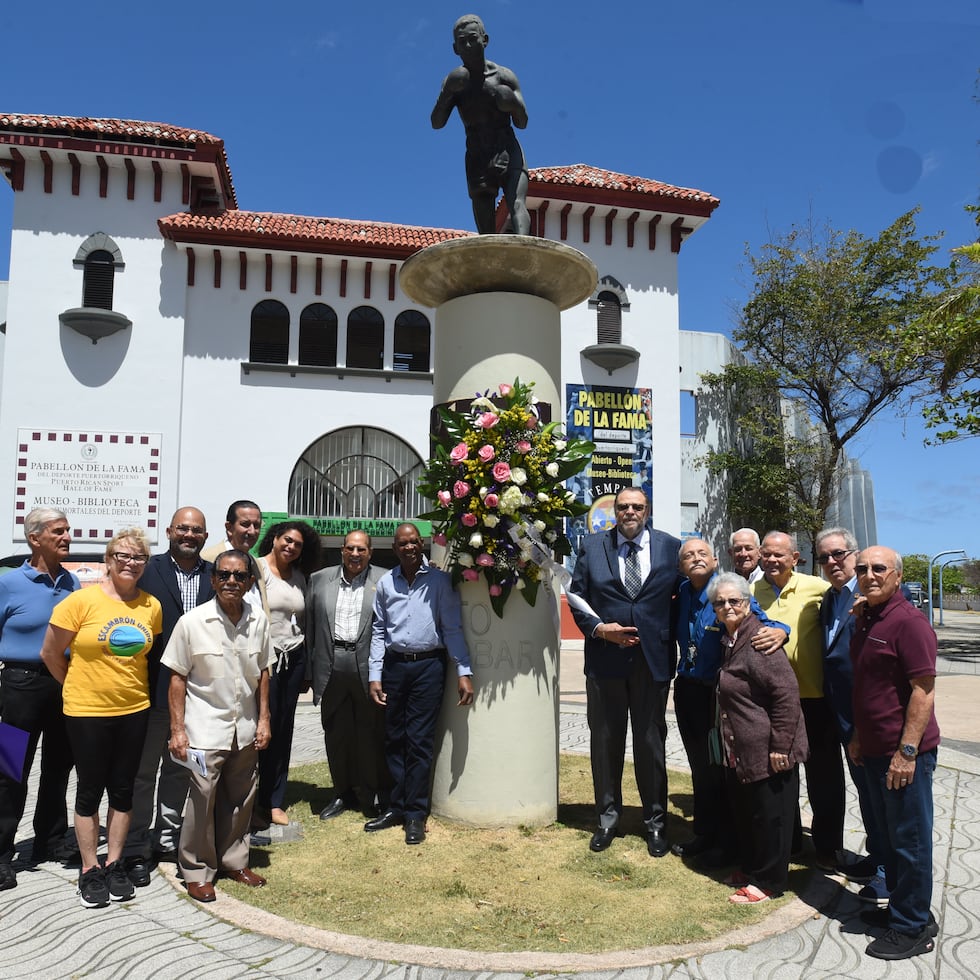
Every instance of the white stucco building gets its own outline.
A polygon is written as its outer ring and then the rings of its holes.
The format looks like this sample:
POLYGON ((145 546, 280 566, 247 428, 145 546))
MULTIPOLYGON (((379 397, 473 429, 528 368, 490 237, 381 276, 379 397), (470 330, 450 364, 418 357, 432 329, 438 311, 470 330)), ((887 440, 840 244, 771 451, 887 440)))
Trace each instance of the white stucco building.
MULTIPOLYGON (((63 501, 79 539, 97 546, 113 528, 130 522, 147 525, 159 535, 177 505, 199 506, 219 536, 227 504, 238 497, 256 499, 266 512, 336 519, 398 520, 429 508, 413 491, 419 464, 427 455, 432 392, 431 335, 434 315, 401 293, 398 274, 404 260, 425 246, 470 232, 240 210, 223 142, 206 133, 153 123, 40 116, 0 115, 0 166, 15 196, 0 397, 0 451, 16 462, 0 485, 0 554, 23 550, 22 516, 37 503, 63 501)), ((707 499, 703 473, 690 464, 717 433, 716 421, 699 419, 697 437, 682 432, 681 393, 697 390, 699 372, 718 369, 732 354, 723 335, 678 330, 678 262, 685 239, 707 222, 719 200, 703 192, 578 165, 533 170, 528 198, 533 233, 580 249, 596 263, 600 282, 592 298, 562 314, 562 385, 650 391, 653 514, 658 526, 675 533, 702 533, 720 546, 726 528, 722 501, 707 499)))

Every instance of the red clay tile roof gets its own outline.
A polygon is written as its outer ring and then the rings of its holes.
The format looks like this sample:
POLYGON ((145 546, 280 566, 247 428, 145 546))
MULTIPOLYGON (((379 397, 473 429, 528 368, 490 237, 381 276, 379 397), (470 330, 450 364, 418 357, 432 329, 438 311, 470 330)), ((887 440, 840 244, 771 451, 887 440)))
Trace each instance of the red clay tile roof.
POLYGON ((203 149, 202 158, 216 163, 225 186, 225 192, 231 207, 237 205, 231 174, 225 154, 223 140, 209 133, 163 123, 109 118, 72 117, 26 114, 0 114, 0 130, 42 136, 59 136, 81 140, 136 144, 146 146, 173 147, 194 151, 203 149))
POLYGON ((708 216, 720 202, 718 198, 699 190, 674 186, 658 181, 617 173, 583 164, 549 167, 532 169, 529 173, 529 198, 556 198, 593 204, 605 203, 648 210, 663 210, 676 213, 708 216))
POLYGON ((406 258, 425 247, 448 240, 471 237, 473 232, 393 224, 389 223, 235 210, 216 214, 179 213, 160 219, 158 224, 164 237, 173 241, 239 247, 289 249, 297 251, 385 258, 406 258))

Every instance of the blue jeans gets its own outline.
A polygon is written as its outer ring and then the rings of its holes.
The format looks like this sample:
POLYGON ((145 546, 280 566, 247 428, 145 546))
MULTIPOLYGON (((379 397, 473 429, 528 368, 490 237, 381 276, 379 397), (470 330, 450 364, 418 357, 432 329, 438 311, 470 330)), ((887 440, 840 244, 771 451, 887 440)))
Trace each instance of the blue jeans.
POLYGON ((864 764, 867 771, 869 795, 876 822, 883 831, 884 861, 886 880, 890 893, 890 926, 898 932, 908 935, 918 935, 928 924, 933 883, 932 866, 933 795, 932 784, 938 752, 934 749, 917 756, 914 781, 903 789, 891 790, 886 788, 887 771, 892 757, 865 757, 864 764))
POLYGON ((851 760, 845 744, 844 749, 845 759, 856 791, 860 811, 866 834, 866 846, 868 854, 881 869, 884 865, 884 859, 885 847, 884 834, 875 816, 870 797, 869 780, 870 774, 865 766, 857 766, 851 760))

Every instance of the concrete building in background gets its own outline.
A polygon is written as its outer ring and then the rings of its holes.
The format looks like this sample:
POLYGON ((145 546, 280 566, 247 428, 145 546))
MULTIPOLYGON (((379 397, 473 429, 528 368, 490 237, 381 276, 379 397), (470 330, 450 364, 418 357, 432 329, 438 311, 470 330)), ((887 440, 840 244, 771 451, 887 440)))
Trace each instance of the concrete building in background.
MULTIPOLYGON (((120 525, 146 525, 160 546, 167 515, 191 500, 220 528, 228 499, 244 497, 260 501, 264 514, 314 517, 328 547, 338 547, 351 522, 367 525, 381 551, 397 523, 429 508, 414 486, 429 449, 434 312, 412 302, 399 288, 399 271, 406 258, 428 245, 472 234, 465 231, 241 210, 224 143, 208 133, 141 121, 0 114, 0 167, 15 195, 0 388, 0 451, 17 464, 0 483, 0 555, 24 550, 23 516, 43 502, 69 512, 77 540, 97 550, 120 525), (44 384, 32 368, 44 362, 44 384)), ((533 235, 577 247, 597 265, 600 280, 591 298, 561 314, 563 405, 549 407, 553 418, 582 425, 599 446, 591 469, 573 487, 594 508, 580 532, 601 527, 616 488, 636 481, 650 491, 656 525, 672 533, 701 534, 719 546, 727 530, 723 486, 710 486, 693 461, 712 437, 728 432, 725 417, 705 416, 695 401, 699 373, 720 368, 734 353, 723 335, 679 330, 678 265, 684 241, 707 222, 719 200, 704 192, 580 164, 531 170, 528 199, 533 235)), ((513 379, 486 377, 487 388, 513 379)))

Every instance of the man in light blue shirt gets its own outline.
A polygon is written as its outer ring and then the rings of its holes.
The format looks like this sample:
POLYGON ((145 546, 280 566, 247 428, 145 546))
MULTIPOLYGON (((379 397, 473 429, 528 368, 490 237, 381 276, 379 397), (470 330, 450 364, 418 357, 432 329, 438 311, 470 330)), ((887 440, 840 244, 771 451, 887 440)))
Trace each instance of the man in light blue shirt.
POLYGON ((385 709, 385 752, 393 784, 389 807, 381 816, 367 822, 364 829, 371 833, 404 823, 406 844, 419 844, 425 839, 425 820, 429 811, 435 728, 444 690, 447 654, 457 664, 459 705, 472 705, 474 695, 469 655, 461 625, 461 603, 448 574, 430 565, 424 556, 421 538, 415 525, 406 522, 396 529, 393 548, 400 564, 381 579, 376 589, 369 668, 369 691, 371 698, 385 709))
POLYGON ((39 788, 33 823, 35 833, 32 861, 37 863, 58 855, 67 829, 66 792, 73 759, 64 723, 61 683, 53 678, 39 657, 53 608, 80 585, 77 576, 61 567, 69 552, 71 536, 68 520, 61 511, 48 508, 35 508, 25 517, 24 532, 32 552, 23 565, 0 578, 0 659, 4 663, 0 679, 0 720, 29 733, 29 738, 21 782, 0 773, 0 891, 16 887, 16 877, 12 865, 16 832, 25 808, 29 775, 39 741, 43 734, 39 788))

